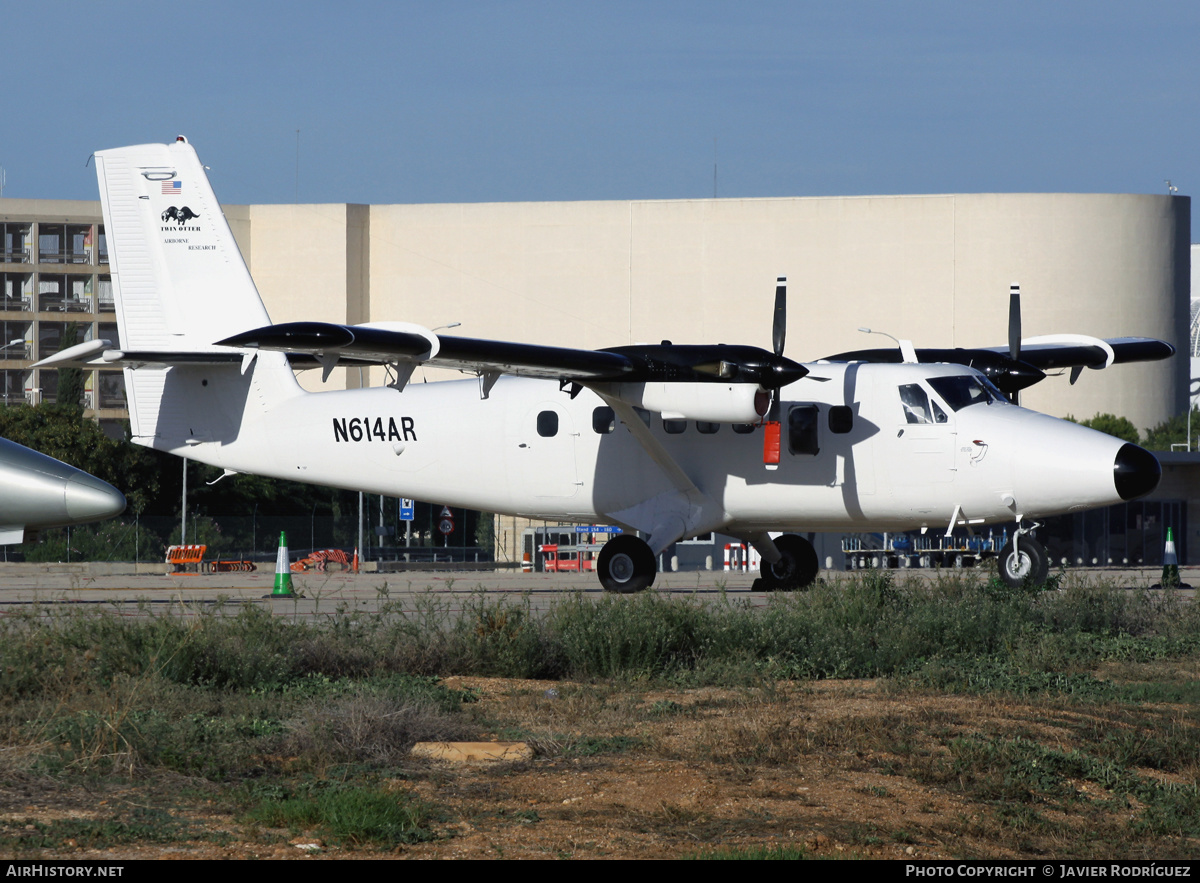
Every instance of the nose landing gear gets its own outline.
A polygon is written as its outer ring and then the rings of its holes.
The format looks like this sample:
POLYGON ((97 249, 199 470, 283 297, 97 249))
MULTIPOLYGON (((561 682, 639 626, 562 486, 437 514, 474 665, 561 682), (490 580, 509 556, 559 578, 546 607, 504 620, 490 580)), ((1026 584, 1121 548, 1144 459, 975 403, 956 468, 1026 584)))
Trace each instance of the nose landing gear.
POLYGON ((1011 539, 1002 549, 999 555, 999 577, 1009 588, 1016 588, 1043 585, 1048 577, 1049 561, 1043 546, 1033 538, 1030 532, 1040 525, 1034 524, 1032 528, 1018 528, 1011 539))

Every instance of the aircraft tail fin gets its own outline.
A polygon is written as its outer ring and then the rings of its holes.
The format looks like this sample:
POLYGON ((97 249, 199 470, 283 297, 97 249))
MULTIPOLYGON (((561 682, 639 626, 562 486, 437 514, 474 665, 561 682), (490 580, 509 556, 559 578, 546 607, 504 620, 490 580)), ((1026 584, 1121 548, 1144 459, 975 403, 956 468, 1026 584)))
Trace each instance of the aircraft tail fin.
MULTIPOLYGON (((146 351, 179 356, 179 363, 195 362, 210 353, 236 357, 236 351, 215 342, 271 322, 194 148, 181 137, 173 143, 140 145, 100 151, 94 154, 108 246, 121 351, 146 351)), ((203 439, 187 427, 198 422, 195 403, 177 395, 184 375, 195 368, 143 367, 124 369, 133 436, 142 443, 168 449, 203 439)), ((284 358, 257 358, 253 373, 258 384, 268 383, 274 394, 300 392, 284 358)), ((233 387, 246 397, 249 378, 240 378, 235 364, 211 368, 204 384, 208 393, 209 379, 228 378, 217 387, 233 387)))

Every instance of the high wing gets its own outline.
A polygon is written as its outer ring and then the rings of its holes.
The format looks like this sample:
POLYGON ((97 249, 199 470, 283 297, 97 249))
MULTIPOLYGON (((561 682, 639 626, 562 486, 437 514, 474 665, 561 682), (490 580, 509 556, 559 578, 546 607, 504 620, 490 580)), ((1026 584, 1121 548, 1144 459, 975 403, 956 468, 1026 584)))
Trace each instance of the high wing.
MULTIPOLYGON (((1166 359, 1175 354, 1175 347, 1164 341, 1151 338, 1127 337, 1100 340, 1080 335, 1052 335, 1026 339, 1021 342, 1020 360, 1043 370, 1083 367, 1101 369, 1115 364, 1166 359)), ((1004 353, 1004 348, 987 348, 993 352, 1004 353)))
MULTIPOLYGON (((634 345, 601 350, 588 350, 440 335, 406 322, 349 326, 327 323, 297 322, 265 326, 218 341, 218 345, 243 350, 277 351, 285 353, 294 367, 322 366, 327 373, 337 365, 391 364, 402 370, 424 364, 484 375, 508 374, 582 383, 681 382, 756 384, 767 390, 775 390, 807 375, 807 369, 794 361, 756 347, 737 345, 634 345)), ((170 352, 115 349, 109 340, 93 340, 62 351, 39 362, 41 367, 166 365, 186 363, 237 362, 245 357, 236 351, 170 352)))
MULTIPOLYGON (((1159 339, 1126 337, 1110 339, 1091 338, 1080 335, 1057 335, 1022 340, 1019 359, 1013 359, 1005 347, 961 348, 915 348, 916 362, 961 364, 980 370, 1002 391, 1008 394, 1018 392, 1042 380, 1048 371, 1071 368, 1073 383, 1084 367, 1099 370, 1114 364, 1159 360, 1171 357, 1177 350, 1170 344, 1159 339)), ((899 348, 880 348, 845 352, 826 357, 823 361, 848 362, 900 363, 904 360, 899 348)))
POLYGON ((292 357, 308 357, 326 365, 346 360, 399 365, 425 364, 480 374, 509 374, 577 382, 699 382, 750 383, 775 390, 806 375, 808 370, 794 361, 756 347, 735 345, 637 345, 598 350, 586 350, 452 336, 439 336, 426 329, 404 323, 347 326, 326 323, 300 322, 274 325, 248 331, 217 342, 221 345, 238 348, 281 351, 292 357))
MULTIPOLYGON (((1167 342, 1151 338, 1129 337, 1102 339, 1080 334, 1058 334, 1021 339, 1020 286, 1014 285, 1010 287, 1009 346, 970 348, 917 348, 907 360, 923 363, 963 364, 981 371, 1002 391, 1014 399, 1020 391, 1042 380, 1048 370, 1071 369, 1070 382, 1075 383, 1084 368, 1099 370, 1115 364, 1166 359, 1175 354, 1175 348, 1167 342)), ((826 358, 829 362, 847 362, 851 361, 893 363, 905 361, 905 341, 896 349, 867 349, 840 353, 826 358)))

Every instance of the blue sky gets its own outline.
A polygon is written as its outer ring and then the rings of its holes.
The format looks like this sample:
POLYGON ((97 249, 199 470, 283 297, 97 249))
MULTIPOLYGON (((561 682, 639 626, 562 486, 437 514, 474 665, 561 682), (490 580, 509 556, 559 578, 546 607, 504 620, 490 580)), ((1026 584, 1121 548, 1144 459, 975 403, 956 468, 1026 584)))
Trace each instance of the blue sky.
POLYGON ((716 190, 723 197, 1011 191, 1165 192, 1168 177, 1187 195, 1200 189, 1200 3, 1014 2, 983 7, 959 2, 461 2, 319 2, 43 2, 6 5, 0 66, 6 99, 0 130, 0 164, 6 171, 5 197, 96 199, 94 173, 84 166, 92 150, 188 135, 208 166, 219 198, 232 203, 319 202, 375 203, 709 197, 716 190))

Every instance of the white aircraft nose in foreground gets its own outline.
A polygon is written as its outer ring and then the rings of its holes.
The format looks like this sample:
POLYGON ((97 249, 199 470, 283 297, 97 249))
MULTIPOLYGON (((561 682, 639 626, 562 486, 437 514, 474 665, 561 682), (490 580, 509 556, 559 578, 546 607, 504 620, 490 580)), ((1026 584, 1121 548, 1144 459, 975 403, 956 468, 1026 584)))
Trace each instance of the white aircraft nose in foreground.
POLYGON ((173 143, 106 150, 95 154, 123 349, 101 340, 82 344, 39 364, 124 365, 134 441, 227 469, 536 518, 620 525, 626 532, 604 545, 596 566, 605 589, 636 592, 653 584, 657 553, 681 539, 718 530, 755 544, 764 562, 760 584, 767 588, 801 588, 816 578, 818 559, 806 539, 777 531, 898 530, 1014 522, 1014 538, 1001 554, 1001 574, 1009 583, 1044 579, 1048 562, 1026 526, 1035 518, 1130 500, 1155 488, 1161 469, 1151 453, 1103 434, 1015 406, 1004 395, 1040 378, 1042 367, 1093 367, 1172 354, 1170 345, 1152 340, 1038 339, 1004 350, 871 352, 803 365, 784 357, 784 280, 777 288, 772 352, 749 346, 695 345, 628 346, 592 351, 446 336, 406 323, 272 325, 193 148, 182 138, 173 143), (321 366, 327 375, 336 364, 389 364, 396 378, 388 387, 307 394, 296 382, 292 366, 321 366), (463 370, 473 379, 407 385, 414 368, 423 363, 463 370))

